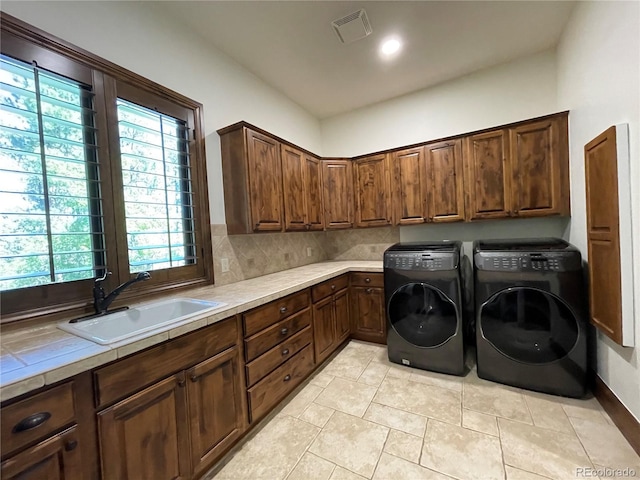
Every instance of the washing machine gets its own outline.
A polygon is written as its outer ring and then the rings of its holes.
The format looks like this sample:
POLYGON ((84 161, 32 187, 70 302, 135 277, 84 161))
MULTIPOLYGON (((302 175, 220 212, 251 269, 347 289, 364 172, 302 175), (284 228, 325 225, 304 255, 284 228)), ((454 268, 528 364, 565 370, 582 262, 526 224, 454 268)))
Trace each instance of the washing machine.
POLYGON ((465 367, 465 302, 463 270, 465 265, 461 242, 452 241, 422 243, 397 243, 384 252, 384 282, 388 331, 387 340, 389 361, 422 369, 457 375, 462 375, 465 367))
POLYGON ((485 379, 536 391, 571 397, 582 397, 586 392, 587 368, 587 298, 580 251, 562 239, 552 238, 538 239, 492 240, 475 241, 473 247, 477 357, 478 376, 485 379))

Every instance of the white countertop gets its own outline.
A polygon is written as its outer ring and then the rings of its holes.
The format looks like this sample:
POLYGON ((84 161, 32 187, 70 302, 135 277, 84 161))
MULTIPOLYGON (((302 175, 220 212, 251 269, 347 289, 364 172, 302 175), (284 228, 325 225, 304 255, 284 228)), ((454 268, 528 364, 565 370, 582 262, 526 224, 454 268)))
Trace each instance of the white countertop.
POLYGON ((218 287, 214 286, 205 287, 167 296, 172 298, 181 297, 223 302, 227 305, 205 317, 173 324, 108 346, 99 345, 58 329, 55 323, 15 330, 3 334, 0 340, 0 402, 75 375, 157 344, 225 319, 349 271, 370 272, 383 272, 382 261, 333 261, 308 265, 218 287))

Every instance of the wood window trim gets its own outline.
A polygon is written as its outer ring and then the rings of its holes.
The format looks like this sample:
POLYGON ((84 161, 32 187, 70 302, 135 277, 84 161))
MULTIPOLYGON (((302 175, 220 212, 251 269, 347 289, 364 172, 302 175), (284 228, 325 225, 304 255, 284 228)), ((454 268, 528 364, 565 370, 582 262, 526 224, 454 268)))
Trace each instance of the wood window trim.
MULTIPOLYGON (((180 110, 191 117, 195 138, 190 138, 189 148, 193 159, 192 169, 193 175, 192 187, 196 195, 195 220, 197 255, 199 260, 196 275, 183 272, 173 275, 164 270, 157 271, 157 280, 139 284, 133 289, 124 292, 113 305, 149 299, 174 291, 213 284, 213 259, 204 143, 203 108, 202 104, 69 43, 0 11, 0 26, 2 51, 27 61, 38 50, 44 68, 93 86, 101 158, 109 158, 109 164, 114 164, 114 152, 110 147, 118 130, 113 130, 113 115, 109 115, 109 99, 117 96, 117 86, 129 92, 133 88, 144 96, 151 95, 158 99, 158 107, 170 114, 180 110)), ((1 317, 0 324, 39 318, 55 320, 93 312, 92 279, 29 288, 28 293, 23 289, 0 292, 1 317)), ((114 177, 121 172, 101 162, 100 167, 107 262, 113 274, 105 284, 107 291, 130 278, 124 255, 116 251, 116 232, 124 229, 124 225, 116 226, 120 219, 117 212, 114 177)))

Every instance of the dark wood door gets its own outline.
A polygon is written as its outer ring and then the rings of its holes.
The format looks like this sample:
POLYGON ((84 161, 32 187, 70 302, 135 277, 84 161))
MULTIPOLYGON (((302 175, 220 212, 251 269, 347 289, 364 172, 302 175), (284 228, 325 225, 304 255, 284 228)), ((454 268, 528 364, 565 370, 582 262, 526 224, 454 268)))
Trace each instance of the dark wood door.
POLYGON ((343 341, 347 339, 350 333, 350 319, 349 298, 348 289, 344 289, 334 294, 334 309, 336 329, 336 347, 342 343, 343 341))
POLYGON ((2 462, 0 469, 1 477, 6 480, 83 480, 82 465, 82 449, 78 440, 77 428, 75 426, 47 439, 24 451, 2 462))
POLYGON ((239 352, 237 347, 233 347, 193 367, 186 372, 190 425, 191 451, 193 472, 198 472, 209 467, 242 433, 246 425, 246 410, 244 400, 244 392, 239 369, 239 352))
POLYGON ((307 197, 305 185, 305 168, 306 160, 304 160, 302 152, 287 145, 281 145, 282 176, 284 201, 285 230, 290 231, 296 231, 307 230, 308 221, 307 216, 307 197))
POLYGON ((616 134, 615 127, 611 127, 586 145, 584 150, 585 162, 587 217, 588 264, 590 279, 589 283, 590 313, 592 322, 617 343, 622 343, 622 309, 620 257, 618 187, 616 134))
POLYGON ((386 323, 384 293, 383 288, 354 286, 351 290, 351 315, 353 327, 353 338, 378 343, 386 343, 386 323))
POLYGON ((113 480, 142 479, 184 479, 189 477, 189 465, 188 422, 186 398, 185 376, 182 372, 157 383, 97 414, 101 455, 102 478, 113 480))
POLYGON ((315 350, 315 362, 319 363, 325 359, 332 352, 332 348, 335 342, 336 332, 333 295, 313 304, 314 352, 315 350))
POLYGON ((382 154, 356 160, 354 164, 356 210, 355 227, 365 227, 384 226, 391 223, 391 194, 388 164, 388 158, 386 154, 382 154))
POLYGON ((322 163, 320 159, 305 154, 304 159, 304 175, 306 204, 307 230, 324 230, 324 214, 322 192, 322 163))
POLYGON ((512 187, 512 198, 513 214, 520 216, 538 216, 560 214, 561 198, 561 150, 559 146, 560 129, 557 120, 549 119, 516 127, 509 130, 510 140, 510 156, 513 180, 512 187))
POLYGON ((507 157, 508 151, 508 136, 506 130, 498 130, 465 137, 465 166, 467 179, 466 186, 466 200, 467 206, 466 210, 470 220, 507 217, 511 215, 510 195, 511 175, 507 157))
POLYGON ((325 229, 341 229, 353 227, 353 185, 352 162, 348 160, 322 160, 322 167, 323 195, 323 201, 325 216, 325 229))
POLYGON ((282 173, 280 155, 280 143, 271 138, 251 130, 246 129, 248 158, 248 185, 250 197, 252 222, 254 231, 281 231, 283 226, 282 203, 282 173))
POLYGON ((429 219, 434 222, 453 222, 465 220, 464 190, 463 157, 462 152, 462 139, 433 143, 425 146, 426 169, 428 178, 429 203, 428 212, 429 219))
POLYGON ((424 158, 424 147, 419 147, 393 153, 392 162, 393 177, 392 188, 394 221, 395 225, 406 225, 424 223, 427 219, 427 173, 424 158))

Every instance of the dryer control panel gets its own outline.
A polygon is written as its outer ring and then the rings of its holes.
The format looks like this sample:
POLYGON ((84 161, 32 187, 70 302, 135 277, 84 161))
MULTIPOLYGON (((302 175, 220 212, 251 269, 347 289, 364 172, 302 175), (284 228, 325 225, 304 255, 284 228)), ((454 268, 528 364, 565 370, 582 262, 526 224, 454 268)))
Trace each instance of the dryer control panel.
POLYGON ((492 271, 529 272, 562 272, 579 270, 582 268, 580 256, 567 253, 556 253, 552 252, 538 253, 529 253, 519 252, 515 253, 495 252, 484 252, 478 253, 474 256, 474 262, 477 269, 492 271))
POLYGON ((384 258, 384 267, 400 270, 444 271, 448 271, 455 270, 458 266, 458 259, 456 255, 449 253, 427 252, 386 252, 384 258))

